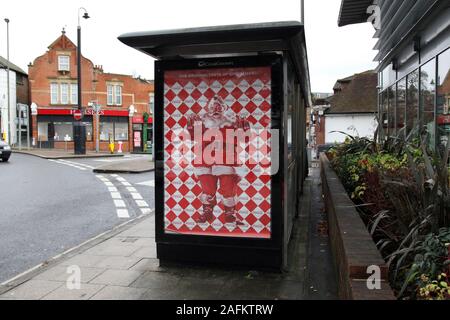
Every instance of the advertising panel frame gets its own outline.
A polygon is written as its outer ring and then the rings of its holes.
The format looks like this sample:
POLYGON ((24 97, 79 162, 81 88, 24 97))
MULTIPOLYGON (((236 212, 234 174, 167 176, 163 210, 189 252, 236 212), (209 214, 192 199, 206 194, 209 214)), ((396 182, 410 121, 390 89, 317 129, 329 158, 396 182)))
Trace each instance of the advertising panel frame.
POLYGON ((283 64, 285 57, 280 54, 267 54, 255 56, 229 57, 198 59, 161 60, 155 62, 155 175, 155 234, 157 245, 157 255, 161 262, 178 262, 209 263, 234 265, 257 266, 261 268, 281 268, 283 263, 284 196, 285 182, 284 154, 285 148, 285 138, 283 128, 283 123, 285 115, 284 86, 284 69, 283 64), (165 232, 165 186, 164 149, 164 72, 171 71, 216 69, 251 68, 255 67, 271 67, 271 129, 278 130, 278 154, 272 154, 272 163, 278 162, 278 171, 271 178, 271 235, 270 239, 195 235, 173 234, 165 232))

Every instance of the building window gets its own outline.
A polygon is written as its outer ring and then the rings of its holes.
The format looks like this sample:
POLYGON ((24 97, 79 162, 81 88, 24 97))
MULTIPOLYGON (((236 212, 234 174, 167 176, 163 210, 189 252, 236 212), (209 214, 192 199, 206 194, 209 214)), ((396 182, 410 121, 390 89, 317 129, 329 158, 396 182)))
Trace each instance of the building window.
POLYGON ((70 71, 70 56, 65 55, 61 55, 59 56, 58 57, 58 70, 61 71, 70 71))
POLYGON ((113 87, 112 85, 108 85, 107 88, 107 105, 113 105, 113 87))
POLYGON ((128 123, 114 123, 114 133, 115 141, 128 141, 128 123))
POLYGON ((153 114, 154 110, 154 93, 150 93, 149 98, 149 109, 152 114, 153 114))
POLYGON ((435 102, 436 94, 435 90, 436 86, 436 60, 434 59, 422 66, 420 70, 421 80, 421 96, 422 118, 422 124, 428 135, 428 141, 429 147, 434 151, 436 143, 435 140, 435 102))
POLYGON ((122 105, 122 87, 118 85, 116 85, 115 88, 115 104, 118 105, 122 105))
POLYGON ((396 85, 392 85, 387 91, 389 108, 388 106, 388 132, 389 136, 395 136, 397 131, 396 130, 396 85))
POLYGON ((54 122, 54 131, 55 129, 54 141, 63 141, 61 142, 68 141, 72 141, 73 139, 73 127, 72 122, 54 122))
POLYGON ((406 82, 406 78, 400 80, 397 85, 397 106, 396 111, 397 132, 403 139, 405 136, 405 123, 406 101, 406 88, 407 84, 406 82))
POLYGON ((60 85, 61 93, 61 104, 65 104, 64 105, 69 103, 69 85, 67 83, 63 83, 60 85))
POLYGON ((438 56, 438 68, 437 91, 437 135, 438 133, 437 141, 439 146, 441 150, 447 145, 448 141, 448 137, 450 133, 450 116, 449 112, 450 102, 450 49, 447 49, 445 52, 438 56))
POLYGON ((128 141, 128 117, 102 117, 100 124, 100 141, 109 141, 111 137, 116 141, 128 141))
POLYGON ((50 88, 51 100, 51 104, 57 104, 59 100, 59 95, 58 91, 59 87, 57 83, 51 83, 50 88))
POLYGON ((107 85, 107 105, 112 105, 121 106, 122 104, 122 86, 120 85, 107 85))
POLYGON ((76 105, 78 102, 78 88, 77 84, 69 83, 51 83, 50 88, 51 104, 60 104, 64 105, 71 104, 76 105))
POLYGON ((380 132, 381 134, 381 138, 384 139, 389 136, 388 135, 388 102, 387 91, 385 91, 381 93, 380 102, 380 116, 381 128, 380 132))
POLYGON ((72 84, 70 85, 71 91, 71 104, 75 105, 78 104, 78 85, 76 84, 72 84))
POLYGON ((412 139, 418 136, 419 122, 419 71, 417 70, 408 75, 407 80, 408 85, 407 88, 407 99, 406 122, 406 133, 408 138, 412 139), (412 136, 409 135, 412 133, 412 136))

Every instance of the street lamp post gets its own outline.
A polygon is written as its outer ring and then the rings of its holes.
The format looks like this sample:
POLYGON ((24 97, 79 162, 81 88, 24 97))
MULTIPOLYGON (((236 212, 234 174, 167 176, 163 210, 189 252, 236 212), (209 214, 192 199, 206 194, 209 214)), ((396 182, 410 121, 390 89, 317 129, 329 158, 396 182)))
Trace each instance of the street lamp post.
MULTIPOLYGON (((77 64, 78 102, 78 109, 83 115, 82 108, 82 84, 81 47, 81 12, 84 11, 82 18, 89 19, 90 17, 85 8, 81 7, 78 11, 77 41, 77 64)), ((86 129, 82 122, 82 118, 74 122, 74 130, 76 134, 74 134, 74 148, 75 154, 86 154, 85 142, 86 144, 86 129)))
POLYGON ((10 21, 7 17, 3 20, 6 22, 7 26, 7 61, 8 59, 7 68, 7 114, 8 132, 7 130, 8 137, 7 142, 11 145, 11 119, 10 92, 10 80, 9 53, 9 23, 10 21))

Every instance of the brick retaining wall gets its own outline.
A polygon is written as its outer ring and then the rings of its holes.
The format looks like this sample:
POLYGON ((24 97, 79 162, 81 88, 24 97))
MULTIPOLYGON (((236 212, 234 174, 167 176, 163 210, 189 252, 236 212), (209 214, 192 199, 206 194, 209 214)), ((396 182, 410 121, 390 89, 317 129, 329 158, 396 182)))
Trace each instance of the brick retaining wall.
POLYGON ((340 298, 350 300, 391 300, 395 299, 394 294, 388 283, 388 269, 382 257, 353 203, 350 199, 335 172, 331 169, 329 161, 325 154, 320 154, 322 186, 324 195, 324 200, 328 217, 330 242, 332 249, 335 265, 337 269, 339 277, 338 282, 340 298), (367 273, 368 267, 373 265, 381 267, 381 290, 369 290, 366 284, 367 280, 370 275, 367 273))

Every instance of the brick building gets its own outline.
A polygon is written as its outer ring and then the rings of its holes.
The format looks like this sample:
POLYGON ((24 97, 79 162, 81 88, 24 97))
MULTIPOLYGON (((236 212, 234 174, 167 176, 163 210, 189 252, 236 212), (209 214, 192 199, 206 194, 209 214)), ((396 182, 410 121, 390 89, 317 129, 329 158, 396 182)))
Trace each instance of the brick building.
MULTIPOLYGON (((86 150, 95 150, 97 134, 100 141, 100 151, 107 151, 110 138, 114 138, 117 150, 120 141, 124 152, 142 152, 145 143, 143 139, 144 121, 144 113, 151 114, 154 87, 153 82, 131 76, 104 72, 102 66, 95 65, 88 59, 82 56, 82 101, 85 114, 83 121, 87 127, 86 144, 86 150), (95 113, 92 107, 93 103, 101 106, 98 130, 95 113)), ((36 147, 47 148, 61 148, 73 149, 73 113, 78 104, 77 81, 77 47, 66 35, 63 29, 61 36, 52 43, 45 54, 37 58, 29 66, 30 97, 32 104, 32 127, 33 139, 36 147)), ((152 138, 152 116, 148 120, 148 138, 152 138)))

